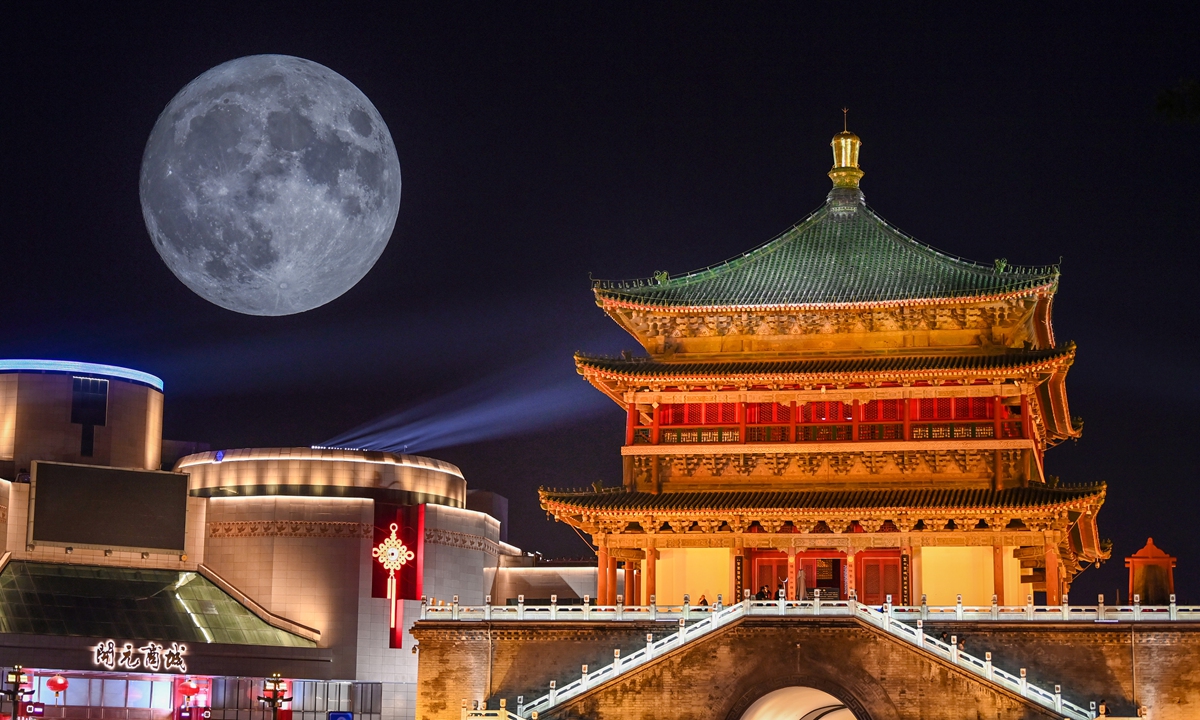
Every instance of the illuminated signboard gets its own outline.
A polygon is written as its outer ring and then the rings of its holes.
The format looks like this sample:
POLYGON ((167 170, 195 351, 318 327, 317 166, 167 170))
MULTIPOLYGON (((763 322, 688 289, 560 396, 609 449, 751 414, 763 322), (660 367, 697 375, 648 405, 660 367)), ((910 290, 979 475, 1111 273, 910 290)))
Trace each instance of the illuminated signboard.
POLYGON ((93 648, 93 664, 112 670, 119 668, 131 670, 170 671, 186 674, 187 670, 185 657, 187 650, 186 645, 174 643, 167 647, 155 642, 148 642, 144 646, 135 648, 134 643, 126 642, 119 648, 115 641, 110 639, 102 642, 93 648))
POLYGON ((185 549, 188 493, 187 474, 33 461, 27 539, 30 544, 96 548, 100 549, 127 548, 157 552, 183 553, 185 549))

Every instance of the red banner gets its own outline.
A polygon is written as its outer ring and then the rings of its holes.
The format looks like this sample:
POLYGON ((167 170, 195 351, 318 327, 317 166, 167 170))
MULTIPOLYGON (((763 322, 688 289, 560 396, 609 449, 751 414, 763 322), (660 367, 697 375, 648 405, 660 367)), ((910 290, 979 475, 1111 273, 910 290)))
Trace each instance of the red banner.
MULTIPOLYGON (((420 600, 423 591, 424 529, 425 505, 399 506, 376 502, 373 540, 375 549, 396 544, 391 538, 395 525, 395 538, 402 546, 401 553, 404 557, 403 565, 395 573, 394 586, 396 590, 394 615, 395 625, 390 631, 390 647, 399 649, 402 645, 403 631, 402 600, 420 600)), ((372 598, 387 598, 391 573, 377 557, 373 557, 372 584, 372 598)))

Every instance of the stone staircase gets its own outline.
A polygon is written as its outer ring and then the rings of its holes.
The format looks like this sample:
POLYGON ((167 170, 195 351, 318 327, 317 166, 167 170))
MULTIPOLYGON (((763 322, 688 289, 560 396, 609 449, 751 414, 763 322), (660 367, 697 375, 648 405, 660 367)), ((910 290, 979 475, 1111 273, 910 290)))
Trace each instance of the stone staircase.
POLYGON ((507 720, 533 720, 572 699, 619 679, 623 676, 749 617, 821 616, 850 617, 958 668, 993 686, 1017 695, 1063 718, 1074 720, 1090 720, 1096 717, 1094 707, 1086 709, 1063 699, 1060 686, 1048 690, 1029 683, 1023 668, 1015 674, 993 666, 990 651, 982 658, 960 651, 956 645, 925 635, 921 618, 910 624, 894 616, 890 602, 879 609, 857 603, 853 598, 848 601, 745 601, 726 607, 716 606, 702 619, 688 624, 686 610, 678 617, 678 630, 656 640, 648 634, 646 646, 623 657, 615 650, 613 663, 590 672, 586 666, 579 677, 561 686, 552 680, 546 694, 527 703, 520 697, 513 713, 502 700, 500 709, 468 709, 464 700, 461 718, 503 718, 507 720))

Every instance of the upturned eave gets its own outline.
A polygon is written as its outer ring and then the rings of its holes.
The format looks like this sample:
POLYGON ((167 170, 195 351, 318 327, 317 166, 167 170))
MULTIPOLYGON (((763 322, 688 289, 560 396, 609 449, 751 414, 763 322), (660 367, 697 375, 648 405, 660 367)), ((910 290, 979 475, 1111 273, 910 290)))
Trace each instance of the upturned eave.
POLYGON ((999 293, 936 297, 903 298, 899 299, 847 302, 805 303, 680 305, 652 303, 631 299, 620 293, 597 287, 594 291, 598 305, 607 312, 614 309, 641 311, 650 313, 682 315, 744 313, 774 313, 849 310, 868 311, 878 309, 901 307, 938 307, 972 305, 999 302, 1025 297, 1049 298, 1056 292, 1059 279, 1055 278, 1039 285, 999 293))

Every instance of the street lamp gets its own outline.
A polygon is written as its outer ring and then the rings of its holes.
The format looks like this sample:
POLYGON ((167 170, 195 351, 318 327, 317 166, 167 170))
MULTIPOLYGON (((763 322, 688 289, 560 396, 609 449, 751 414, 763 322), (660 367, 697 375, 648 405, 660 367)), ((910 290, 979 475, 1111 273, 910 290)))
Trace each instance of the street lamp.
POLYGON ((30 682, 29 677, 24 671, 23 666, 16 665, 6 673, 6 678, 7 687, 0 691, 0 695, 6 698, 10 701, 12 709, 12 717, 16 718, 20 716, 20 697, 23 693, 22 686, 30 682))
POLYGON ((281 678, 280 673, 274 673, 271 677, 264 680, 264 684, 263 695, 258 698, 258 700, 265 703, 271 708, 272 714, 272 720, 278 720, 278 712, 282 704, 292 701, 292 697, 284 697, 286 690, 286 683, 281 678))

